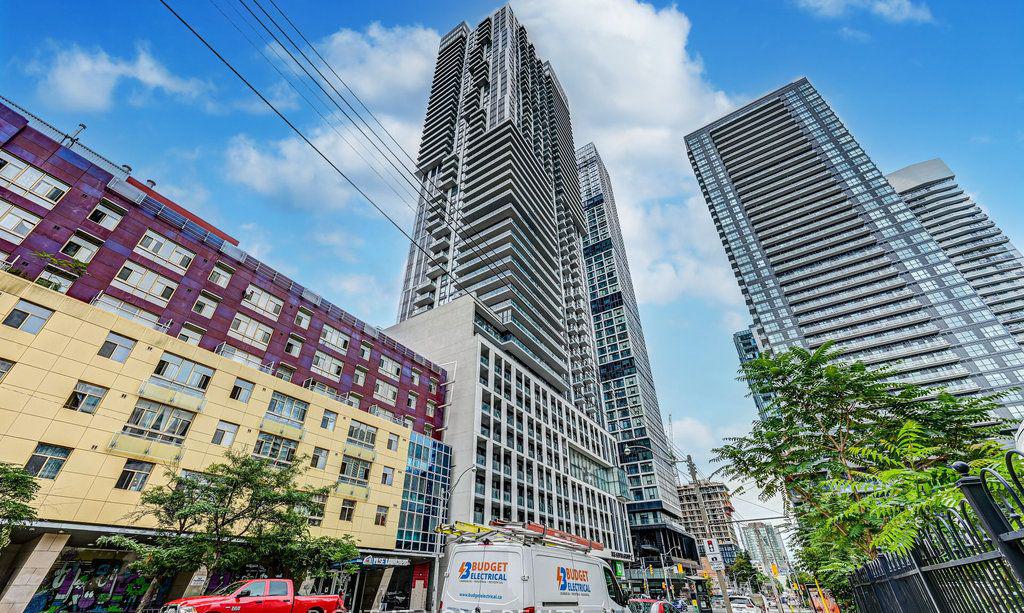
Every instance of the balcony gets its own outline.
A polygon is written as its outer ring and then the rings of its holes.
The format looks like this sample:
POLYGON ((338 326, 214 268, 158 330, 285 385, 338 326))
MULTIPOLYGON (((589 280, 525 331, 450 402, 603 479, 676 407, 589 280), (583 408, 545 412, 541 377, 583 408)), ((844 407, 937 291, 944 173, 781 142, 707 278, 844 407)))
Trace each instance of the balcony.
POLYGON ((343 454, 367 461, 372 462, 376 456, 376 452, 371 448, 366 447, 351 441, 347 441, 342 450, 343 454))
POLYGON ((180 460, 184 447, 179 445, 129 435, 122 432, 114 433, 108 446, 115 454, 149 461, 172 464, 180 460))
POLYGON ((369 499, 369 487, 366 485, 360 485, 353 483, 339 481, 336 486, 335 489, 338 494, 344 497, 355 498, 365 500, 369 499))
POLYGON ((139 396, 157 402, 197 413, 202 412, 207 400, 202 391, 182 385, 172 381, 153 375, 149 380, 142 383, 138 391, 139 396))
POLYGON ((260 430, 269 434, 272 434, 293 440, 302 440, 304 433, 303 429, 297 425, 290 424, 278 419, 274 419, 266 415, 260 424, 260 430))

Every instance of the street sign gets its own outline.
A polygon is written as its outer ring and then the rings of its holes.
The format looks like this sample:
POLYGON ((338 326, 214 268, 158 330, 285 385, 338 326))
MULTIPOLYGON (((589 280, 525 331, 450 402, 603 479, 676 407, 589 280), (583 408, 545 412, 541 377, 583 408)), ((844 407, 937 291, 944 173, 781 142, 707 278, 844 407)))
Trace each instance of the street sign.
POLYGON ((779 573, 779 570, 776 564, 777 563, 772 562, 771 565, 771 572, 774 577, 778 577, 779 573))
POLYGON ((710 568, 715 571, 720 571, 725 570, 725 566, 723 558, 719 552, 712 553, 714 554, 708 553, 707 558, 710 568))
POLYGON ((716 538, 705 538, 703 542, 705 550, 706 555, 710 557, 714 554, 720 554, 718 542, 716 538))

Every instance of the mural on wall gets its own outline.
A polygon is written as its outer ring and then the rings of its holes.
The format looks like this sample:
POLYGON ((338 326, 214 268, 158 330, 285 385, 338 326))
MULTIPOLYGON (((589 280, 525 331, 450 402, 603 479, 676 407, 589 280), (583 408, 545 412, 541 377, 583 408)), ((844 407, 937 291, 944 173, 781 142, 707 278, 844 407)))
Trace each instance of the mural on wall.
MULTIPOLYGON (((149 581, 128 568, 129 561, 117 556, 116 552, 72 549, 64 551, 26 608, 25 613, 91 612, 124 613, 134 611, 148 587, 149 581)), ((168 580, 157 593, 159 603, 171 585, 168 580)))

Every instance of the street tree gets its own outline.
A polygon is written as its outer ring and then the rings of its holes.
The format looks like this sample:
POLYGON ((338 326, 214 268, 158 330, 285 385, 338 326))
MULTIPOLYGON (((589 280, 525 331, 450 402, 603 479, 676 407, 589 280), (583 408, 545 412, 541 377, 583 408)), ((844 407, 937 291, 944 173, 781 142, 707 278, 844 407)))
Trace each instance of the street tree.
POLYGON ((15 526, 35 519, 36 511, 32 503, 39 488, 39 484, 32 475, 20 466, 0 462, 0 549, 6 547, 10 542, 11 531, 15 526))
POLYGON ((240 571, 251 565, 259 566, 269 573, 297 578, 324 575, 332 566, 339 567, 354 559, 358 551, 352 538, 313 537, 309 531, 309 513, 330 488, 308 488, 297 483, 306 466, 300 457, 288 465, 276 466, 263 459, 228 450, 224 462, 211 465, 202 473, 182 472, 170 469, 166 471, 167 483, 143 491, 138 509, 132 515, 133 520, 152 519, 160 532, 154 539, 141 539, 118 535, 101 538, 103 544, 132 551, 139 557, 134 567, 151 579, 150 593, 161 579, 204 566, 207 570, 207 582, 214 573, 240 571))
POLYGON ((754 566, 751 560, 750 554, 744 550, 740 550, 737 554, 733 563, 728 567, 727 572, 732 578, 733 583, 737 585, 747 585, 752 592, 760 592, 765 575, 754 566))
POLYGON ((754 391, 771 398, 761 418, 755 421, 749 434, 728 439, 715 453, 723 474, 737 480, 756 483, 764 499, 780 496, 797 519, 796 538, 802 565, 838 595, 847 593, 847 577, 851 571, 884 552, 907 552, 912 545, 924 520, 937 510, 955 507, 961 495, 955 483, 959 475, 948 467, 956 460, 978 467, 996 463, 1001 454, 1000 436, 1009 424, 994 418, 995 397, 958 397, 945 392, 900 382, 888 368, 869 368, 862 363, 845 361, 827 344, 812 352, 798 347, 776 355, 764 355, 743 365, 742 376, 754 391))

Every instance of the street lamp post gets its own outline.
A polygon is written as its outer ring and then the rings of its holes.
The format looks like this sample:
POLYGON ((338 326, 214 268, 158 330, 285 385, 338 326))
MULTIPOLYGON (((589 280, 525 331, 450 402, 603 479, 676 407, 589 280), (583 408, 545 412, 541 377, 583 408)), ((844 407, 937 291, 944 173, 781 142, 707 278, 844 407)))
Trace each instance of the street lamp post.
MULTIPOLYGON (((442 537, 439 533, 437 541, 436 552, 433 571, 434 581, 434 591, 432 604, 432 608, 436 611, 436 606, 439 600, 440 590, 440 561, 442 553, 442 537)), ((476 472, 479 468, 474 464, 459 474, 453 483, 444 493, 444 498, 442 506, 442 521, 445 515, 450 515, 450 509, 449 505, 452 494, 463 476, 470 472, 476 472)))

